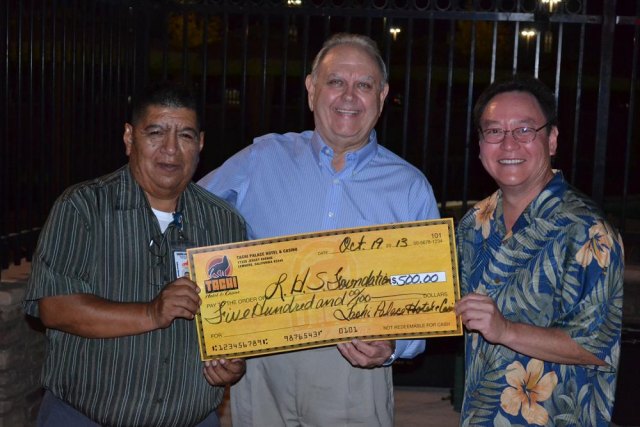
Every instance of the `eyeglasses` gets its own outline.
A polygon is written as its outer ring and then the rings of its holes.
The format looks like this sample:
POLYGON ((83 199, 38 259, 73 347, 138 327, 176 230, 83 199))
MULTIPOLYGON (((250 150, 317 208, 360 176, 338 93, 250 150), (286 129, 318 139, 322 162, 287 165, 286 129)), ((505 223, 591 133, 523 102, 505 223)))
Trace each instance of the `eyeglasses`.
POLYGON ((481 135, 484 142, 491 144, 500 144, 505 138, 507 133, 510 133, 517 142, 522 143, 530 143, 534 141, 539 131, 549 126, 549 121, 539 128, 525 127, 520 127, 509 131, 499 128, 490 128, 483 130, 479 129, 481 135))

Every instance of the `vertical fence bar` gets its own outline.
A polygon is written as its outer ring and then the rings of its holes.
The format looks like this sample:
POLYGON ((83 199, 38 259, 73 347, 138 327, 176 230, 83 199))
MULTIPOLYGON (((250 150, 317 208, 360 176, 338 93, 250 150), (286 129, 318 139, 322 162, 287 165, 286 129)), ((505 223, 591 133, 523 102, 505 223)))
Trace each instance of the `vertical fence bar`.
POLYGON ((371 16, 367 16, 365 19, 365 34, 370 37, 371 37, 372 25, 372 21, 371 16))
POLYGON ((496 71, 497 51, 497 47, 498 25, 498 21, 494 21, 493 25, 492 40, 492 51, 491 62, 490 79, 490 83, 493 83, 496 77, 496 71))
POLYGON ((422 158, 422 170, 426 175, 428 168, 428 152, 430 132, 431 108, 432 87, 433 61, 434 33, 434 20, 432 15, 428 22, 428 32, 426 58, 425 92, 423 124, 422 158))
POLYGON ((287 93, 288 60, 288 54, 289 42, 288 44, 290 24, 289 17, 283 17, 282 52, 281 75, 280 99, 281 104, 279 126, 280 129, 285 130, 286 125, 287 93))
MULTIPOLYGON (((10 77, 10 17, 11 15, 10 2, 7 1, 2 8, 2 15, 0 21, 4 22, 2 34, 3 38, 3 46, 5 50, 2 78, 2 90, 0 97, 4 110, 3 119, 2 136, 5 143, 0 144, 0 164, 2 168, 1 174, 8 177, 8 173, 10 166, 10 162, 13 150, 15 149, 11 143, 9 128, 9 99, 10 77)), ((6 268, 9 263, 9 245, 6 236, 8 232, 15 230, 13 222, 10 218, 15 211, 11 209, 1 209, 0 220, 0 237, 2 241, 0 248, 0 263, 2 268, 6 268)), ((7 195, 11 194, 10 179, 2 179, 0 183, 0 190, 3 195, 7 195)))
MULTIPOLYGON (((5 63, 0 68, 0 99, 5 112, 2 119, 2 125, 0 128, 0 133, 5 143, 0 145, 0 181, 0 194, 4 195, 9 194, 9 181, 8 177, 9 157, 9 147, 8 122, 9 124, 8 113, 9 61, 9 2, 5 2, 4 6, 0 5, 0 21, 4 30, 2 32, 5 63)), ((11 228, 8 223, 10 211, 9 209, 1 209, 0 218, 0 273, 9 266, 10 250, 7 233, 11 228)))
MULTIPOLYGON (((27 118, 33 121, 34 113, 34 104, 35 98, 34 94, 35 70, 34 56, 35 26, 35 5, 32 0, 29 6, 29 20, 28 61, 29 65, 28 76, 28 99, 27 118)), ((33 230, 29 230, 29 224, 35 222, 35 212, 39 211, 38 201, 30 196, 27 200, 27 210, 25 211, 23 229, 26 234, 23 244, 25 249, 25 257, 29 262, 35 247, 35 234, 33 230)), ((36 194, 40 183, 41 177, 35 173, 37 164, 32 152, 27 152, 21 166, 32 172, 27 174, 29 177, 29 184, 28 191, 32 194, 36 194)), ((28 147, 35 147, 35 130, 32 122, 28 131, 28 147)))
POLYGON ((49 139, 54 155, 51 170, 54 184, 52 188, 61 188, 63 174, 61 164, 59 127, 54 124, 58 122, 57 111, 57 97, 56 93, 57 87, 56 83, 58 71, 56 66, 57 56, 57 46, 56 28, 58 4, 57 0, 54 0, 51 4, 50 26, 49 27, 50 32, 49 36, 50 44, 50 69, 48 73, 49 77, 49 89, 44 92, 50 95, 48 102, 50 106, 48 119, 52 129, 49 139))
POLYGON ((106 98, 105 81, 105 60, 108 43, 107 36, 106 20, 102 18, 107 12, 107 5, 101 3, 97 6, 99 11, 94 18, 96 19, 95 26, 97 27, 99 36, 96 42, 95 48, 97 57, 96 59, 97 69, 96 73, 98 77, 97 82, 97 102, 94 107, 90 109, 93 114, 95 114, 97 126, 97 132, 94 140, 99 141, 98 151, 100 158, 107 158, 108 154, 111 150, 108 150, 106 144, 106 135, 108 131, 106 127, 106 107, 105 102, 106 98))
MULTIPOLYGON (((391 43, 390 30, 394 25, 392 17, 391 19, 386 20, 387 24, 384 26, 383 31, 384 48, 382 48, 384 60, 387 65, 389 73, 389 79, 393 71, 390 66, 391 43)), ((382 117, 382 123, 379 124, 380 128, 380 132, 378 138, 378 142, 382 145, 388 145, 387 139, 388 123, 389 114, 389 110, 387 107, 387 112, 382 117)))
POLYGON ((269 32, 268 28, 269 24, 269 19, 267 14, 262 14, 262 23, 263 31, 261 52, 262 50, 261 61, 262 68, 260 73, 261 79, 261 97, 260 102, 262 114, 260 115, 259 128, 259 133, 264 133, 266 126, 266 115, 269 114, 271 109, 267 107, 267 92, 268 68, 269 36, 269 32))
MULTIPOLYGON (((115 83, 113 77, 114 55, 114 40, 117 24, 115 18, 117 15, 117 7, 111 7, 106 10, 103 16, 107 35, 106 40, 107 45, 104 52, 105 62, 104 103, 106 109, 104 112, 104 118, 103 146, 105 149, 105 159, 115 158, 114 154, 117 150, 106 150, 111 145, 107 141, 111 140, 112 130, 117 124, 122 125, 115 116, 115 107, 117 104, 117 94, 114 94, 115 83)), ((102 169, 95 158, 94 168, 100 175, 109 171, 102 169)))
POLYGON ((119 9, 119 16, 117 28, 116 51, 116 84, 118 97, 117 102, 117 107, 114 109, 117 114, 115 123, 123 123, 127 120, 126 113, 126 108, 127 104, 126 100, 129 93, 128 87, 130 72, 130 63, 126 62, 125 49, 123 46, 136 46, 135 40, 123 40, 127 35, 131 36, 133 33, 129 33, 129 8, 123 4, 119 9))
POLYGON ((189 37, 189 22, 188 18, 189 16, 189 12, 185 10, 182 14, 182 19, 183 23, 182 28, 182 52, 181 56, 182 82, 186 84, 188 81, 189 74, 188 59, 189 53, 188 49, 189 37))
POLYGON ((167 80, 168 76, 168 65, 169 57, 168 59, 169 51, 169 33, 168 28, 170 21, 170 16, 172 12, 168 9, 163 9, 162 16, 164 20, 165 31, 163 33, 163 38, 162 61, 162 80, 167 80))
MULTIPOLYGON (((126 30, 133 43, 133 49, 127 49, 126 45, 124 50, 129 54, 124 56, 128 59, 130 64, 131 80, 129 89, 127 93, 128 97, 126 106, 127 120, 129 116, 131 101, 133 96, 138 90, 138 88, 144 85, 147 77, 150 73, 151 66, 150 49, 150 40, 149 36, 150 30, 151 20, 148 13, 142 14, 135 4, 130 3, 128 9, 128 24, 126 30), (144 30, 141 32, 137 29, 140 27, 144 30)), ((141 0, 140 4, 146 5, 146 0, 141 0)))
POLYGON ((323 39, 325 39, 326 40, 331 32, 331 15, 328 15, 324 21, 324 35, 323 39))
POLYGON ((623 183, 622 202, 619 227, 621 233, 626 233, 626 223, 629 192, 629 184, 631 172, 631 154, 633 142, 639 140, 634 138, 634 126, 637 127, 636 97, 636 93, 638 89, 638 58, 640 55, 640 2, 638 2, 636 12, 636 23, 634 31, 632 58, 632 63, 629 92, 629 112, 627 122, 627 135, 625 143, 624 179, 623 183))
POLYGON ((559 25, 558 36, 557 48, 556 63, 555 88, 556 102, 559 98, 560 92, 560 84, 561 68, 562 60, 563 38, 563 34, 564 24, 560 23, 559 25))
POLYGON ((243 40, 242 57, 242 78, 240 96, 241 121, 240 134, 240 138, 241 144, 246 144, 246 105, 247 103, 246 98, 248 93, 247 90, 247 81, 248 59, 248 49, 249 29, 248 14, 243 14, 243 21, 242 34, 244 34, 243 40))
POLYGON ((611 88, 613 48, 614 41, 616 0, 610 0, 603 3, 604 12, 601 39, 601 50, 599 80, 599 90, 597 111, 596 132, 596 141, 594 153, 592 188, 592 196, 595 202, 601 206, 603 205, 604 197, 604 188, 606 161, 607 141, 611 88))
POLYGON ((516 74, 518 70, 518 52, 519 46, 520 26, 520 22, 516 22, 515 25, 514 44, 513 57, 512 74, 516 74))
POLYGON ((583 70, 585 47, 585 24, 581 23, 580 34, 579 55, 577 63, 576 89, 575 110, 575 114, 573 131, 572 152, 572 163, 570 177, 570 181, 573 185, 576 183, 578 166, 576 160, 579 147, 579 141, 580 119, 582 99, 582 88, 583 70))
POLYGON ((202 18, 203 31, 201 43, 202 43, 202 53, 201 51, 202 65, 201 90, 200 89, 201 96, 200 107, 202 119, 201 127, 207 122, 206 109, 204 108, 206 104, 207 95, 208 62, 208 58, 209 18, 209 14, 206 12, 202 18))
MULTIPOLYGON (((47 77, 46 68, 46 46, 47 40, 46 36, 47 24, 47 2, 42 2, 40 33, 40 68, 39 113, 36 120, 39 122, 39 137, 42 149, 38 151, 37 160, 42 176, 46 178, 41 183, 40 189, 36 194, 40 201, 40 209, 38 212, 39 216, 48 210, 48 195, 54 193, 54 188, 52 184, 52 172, 51 159, 54 159, 53 147, 48 137, 54 124, 47 123, 46 75, 47 77)), ((40 224, 40 221, 35 221, 30 225, 40 224)))
MULTIPOLYGON (((88 135, 94 137, 92 142, 98 141, 99 126, 98 121, 98 117, 91 118, 91 114, 96 115, 98 108, 95 101, 99 95, 96 88, 97 70, 98 35, 99 33, 97 18, 89 19, 90 25, 88 43, 85 47, 88 51, 88 64, 85 62, 85 68, 87 68, 88 76, 87 81, 89 97, 86 103, 86 112, 88 126, 87 129, 88 135)), ((100 11, 96 2, 91 3, 91 17, 97 17, 100 11)))
MULTIPOLYGON (((78 44, 78 39, 79 27, 82 20, 82 16, 78 9, 80 8, 77 1, 74 1, 69 12, 71 32, 70 37, 70 73, 69 77, 70 83, 71 102, 70 113, 72 117, 80 119, 80 113, 77 100, 80 98, 77 92, 78 85, 77 68, 78 63, 77 58, 79 53, 78 44)), ((74 158, 86 159, 89 151, 86 142, 77 144, 77 141, 82 141, 83 136, 79 131, 79 127, 75 126, 70 129, 70 135, 69 142, 73 141, 77 145, 74 151, 74 158)), ((88 175, 91 169, 87 161, 82 161, 81 175, 83 179, 88 175)))
POLYGON ((455 37, 455 20, 450 20, 449 24, 449 28, 447 72, 447 80, 446 101, 445 112, 444 135, 443 151, 442 158, 442 185, 440 201, 442 211, 446 211, 446 204, 448 200, 448 168, 451 132, 452 108, 452 94, 454 71, 455 37))
POLYGON ((412 18, 409 18, 408 23, 406 42, 405 67, 405 71, 404 78, 405 84, 402 107, 403 105, 402 134, 402 157, 407 158, 408 152, 409 105, 411 104, 411 79, 413 44, 413 32, 414 28, 413 24, 414 22, 412 18))
MULTIPOLYGON (((17 62, 17 80, 15 88, 16 96, 15 103, 12 107, 16 113, 16 129, 20 130, 23 129, 23 75, 23 31, 24 9, 24 3, 19 1, 17 15, 17 32, 16 36, 17 48, 16 56, 17 62)), ((12 144, 14 154, 12 158, 20 163, 24 162, 23 151, 23 145, 19 144, 12 144)), ((15 231, 21 231, 23 227, 24 214, 16 213, 14 219, 16 226, 15 231)), ((19 264, 21 257, 19 253, 14 253, 15 264, 19 264)), ((16 235, 16 249, 19 250, 19 246, 16 235)), ((25 184, 21 179, 20 181, 21 186, 25 184)), ((20 207, 24 211, 25 205, 20 207)), ((17 139, 18 134, 14 135, 17 139)))
POLYGON ((303 26, 302 57, 302 68, 300 78, 300 88, 302 96, 300 97, 299 108, 299 129, 305 129, 305 120, 307 108, 307 101, 305 81, 306 75, 310 73, 309 67, 309 35, 310 17, 306 14, 303 18, 303 26))
POLYGON ((221 96, 220 99, 220 115, 219 128, 221 131, 221 138, 224 142, 226 134, 226 121, 227 109, 229 104, 227 90, 228 59, 228 53, 229 51, 228 46, 229 42, 228 38, 229 28, 229 18, 228 13, 225 12, 222 17, 223 21, 223 28, 221 68, 220 89, 221 96))
MULTIPOLYGON (((59 66, 60 70, 58 83, 59 89, 59 119, 63 124, 66 119, 68 114, 68 102, 67 85, 68 83, 66 79, 68 71, 67 62, 68 39, 67 20, 67 16, 70 11, 66 8, 64 4, 61 4, 59 16, 60 22, 60 45, 59 66)), ((71 151, 69 134, 70 130, 68 126, 62 126, 60 134, 60 145, 64 158, 64 165, 65 169, 63 177, 63 187, 67 186, 71 177, 71 172, 70 155, 71 151)))
POLYGON ((534 77, 538 78, 539 76, 540 61, 541 47, 541 37, 539 32, 536 37, 536 45, 534 61, 534 77))
POLYGON ((462 201, 461 212, 466 212, 467 208, 468 194, 469 171, 470 157, 470 149, 472 142, 472 136, 475 135, 474 126, 472 122, 473 100, 473 88, 475 80, 475 61, 476 51, 477 25, 474 19, 472 25, 470 45, 469 72, 469 81, 467 87, 467 96, 466 127, 465 144, 463 154, 463 178, 462 201))

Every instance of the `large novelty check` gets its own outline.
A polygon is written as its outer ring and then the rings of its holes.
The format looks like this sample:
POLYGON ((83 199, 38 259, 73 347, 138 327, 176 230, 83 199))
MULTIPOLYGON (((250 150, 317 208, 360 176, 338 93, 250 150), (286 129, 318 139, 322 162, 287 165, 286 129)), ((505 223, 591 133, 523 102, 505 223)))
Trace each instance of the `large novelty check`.
POLYGON ((196 320, 202 359, 243 357, 323 346, 352 339, 375 340, 461 335, 462 327, 452 308, 459 297, 459 289, 453 219, 434 220, 335 230, 190 249, 187 253, 191 277, 201 289, 202 306, 196 320))

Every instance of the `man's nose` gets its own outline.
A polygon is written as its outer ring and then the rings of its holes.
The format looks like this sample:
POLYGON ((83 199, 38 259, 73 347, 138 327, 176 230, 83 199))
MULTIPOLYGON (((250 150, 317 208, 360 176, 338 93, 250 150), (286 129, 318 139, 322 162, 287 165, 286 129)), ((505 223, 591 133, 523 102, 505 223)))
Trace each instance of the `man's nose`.
POLYGON ((343 97, 347 100, 352 100, 354 96, 353 95, 355 90, 355 86, 353 85, 347 85, 343 94, 343 97))
POLYGON ((504 131, 504 137, 502 141, 501 142, 501 146, 504 148, 510 149, 514 149, 519 147, 520 143, 516 138, 513 132, 514 131, 504 131))
POLYGON ((177 149, 178 145, 178 136, 176 132, 170 131, 172 132, 167 132, 167 133, 163 142, 163 149, 168 152, 170 153, 174 153, 177 149))

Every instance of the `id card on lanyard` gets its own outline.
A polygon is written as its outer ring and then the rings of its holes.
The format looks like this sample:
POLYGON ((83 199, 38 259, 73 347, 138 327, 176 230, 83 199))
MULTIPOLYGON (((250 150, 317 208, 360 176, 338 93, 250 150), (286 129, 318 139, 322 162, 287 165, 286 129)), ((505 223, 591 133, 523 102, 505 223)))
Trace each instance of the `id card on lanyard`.
POLYGON ((178 236, 177 240, 173 240, 169 243, 172 250, 174 266, 175 278, 185 277, 189 278, 189 272, 186 249, 195 246, 194 243, 189 241, 183 234, 183 216, 182 212, 178 211, 173 214, 173 220, 171 224, 178 230, 178 236))
POLYGON ((186 249, 194 246, 193 244, 185 240, 181 240, 177 246, 172 246, 173 250, 173 256, 174 264, 175 268, 176 278, 185 277, 189 278, 189 268, 186 249))

